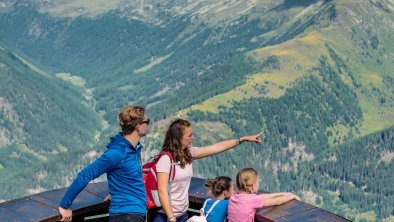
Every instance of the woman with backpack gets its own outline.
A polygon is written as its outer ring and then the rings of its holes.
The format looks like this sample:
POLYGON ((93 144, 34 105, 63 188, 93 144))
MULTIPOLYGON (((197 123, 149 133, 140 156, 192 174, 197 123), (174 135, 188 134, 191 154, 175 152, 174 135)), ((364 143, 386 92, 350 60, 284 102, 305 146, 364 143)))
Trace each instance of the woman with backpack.
POLYGON ((201 147, 192 147, 193 135, 191 123, 183 119, 176 119, 169 127, 166 132, 161 152, 167 152, 160 157, 156 165, 157 175, 158 194, 162 207, 159 211, 150 212, 150 221, 155 222, 162 222, 171 221, 186 222, 188 218, 187 211, 189 203, 188 196, 188 192, 193 172, 192 163, 194 159, 198 159, 210 156, 231 149, 244 142, 254 142, 258 144, 262 143, 259 137, 264 133, 262 132, 256 135, 252 135, 224 141, 216 143, 212 145, 201 147), (175 162, 175 176, 172 181, 169 176, 172 166, 175 162))

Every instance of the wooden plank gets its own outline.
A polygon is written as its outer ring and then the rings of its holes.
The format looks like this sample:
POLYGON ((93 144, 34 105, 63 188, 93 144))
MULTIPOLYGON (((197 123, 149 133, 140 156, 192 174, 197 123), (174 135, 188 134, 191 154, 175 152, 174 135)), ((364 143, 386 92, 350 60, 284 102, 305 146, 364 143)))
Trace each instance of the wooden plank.
MULTIPOLYGON (((58 208, 63 197, 68 188, 61 188, 63 189, 58 189, 45 192, 44 192, 26 197, 28 198, 37 201, 52 207, 56 209, 58 208)), ((73 202, 72 207, 71 205, 70 209, 75 210, 84 207, 101 203, 103 202, 103 198, 102 198, 90 193, 83 190, 77 197, 73 202)))
POLYGON ((84 190, 97 196, 102 198, 103 199, 109 194, 108 185, 109 184, 105 181, 106 182, 90 183, 89 183, 87 187, 84 190))
POLYGON ((309 210, 317 208, 313 206, 296 200, 293 200, 279 206, 271 207, 264 207, 260 209, 256 212, 256 218, 263 220, 263 219, 268 220, 274 221, 277 219, 275 218, 283 217, 291 215, 293 215, 309 210))
MULTIPOLYGON (((72 206, 70 208, 73 212, 73 218, 83 215, 87 214, 90 212, 102 210, 107 211, 109 203, 103 201, 103 198, 89 192, 83 190, 77 197, 73 202, 72 206)), ((49 206, 56 209, 56 217, 60 218, 60 214, 57 210, 64 195, 68 188, 61 188, 29 196, 27 198, 41 203, 49 206)), ((50 218, 53 216, 47 216, 50 218)), ((90 186, 95 186, 94 184, 90 186)), ((100 186, 103 187, 105 186, 100 186)))
POLYGON ((58 213, 57 209, 35 201, 25 198, 21 198, 5 202, 0 204, 0 222, 13 221, 11 222, 37 221, 44 220, 52 218, 56 221, 56 216, 58 213))
POLYGON ((297 222, 301 221, 306 222, 346 222, 351 221, 344 218, 340 217, 339 216, 324 210, 317 208, 309 210, 293 215, 288 215, 284 217, 280 217, 275 219, 275 221, 280 222, 297 222))

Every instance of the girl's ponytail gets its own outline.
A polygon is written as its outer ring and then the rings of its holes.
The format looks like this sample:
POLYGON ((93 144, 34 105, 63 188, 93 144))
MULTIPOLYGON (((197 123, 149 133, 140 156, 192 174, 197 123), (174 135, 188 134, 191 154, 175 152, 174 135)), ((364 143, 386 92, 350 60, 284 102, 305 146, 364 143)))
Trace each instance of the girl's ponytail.
POLYGON ((207 179, 204 185, 207 187, 212 188, 213 184, 217 182, 216 178, 209 178, 211 179, 207 179))
POLYGON ((245 168, 243 169, 237 173, 236 180, 236 185, 239 191, 243 191, 248 193, 251 194, 252 192, 251 188, 252 186, 256 181, 258 179, 257 176, 258 175, 256 170, 252 168, 245 168))
POLYGON ((205 182, 205 186, 211 187, 211 191, 214 197, 216 197, 222 194, 224 191, 229 190, 230 190, 232 183, 232 179, 228 177, 224 176, 220 176, 213 179, 209 179, 205 182))

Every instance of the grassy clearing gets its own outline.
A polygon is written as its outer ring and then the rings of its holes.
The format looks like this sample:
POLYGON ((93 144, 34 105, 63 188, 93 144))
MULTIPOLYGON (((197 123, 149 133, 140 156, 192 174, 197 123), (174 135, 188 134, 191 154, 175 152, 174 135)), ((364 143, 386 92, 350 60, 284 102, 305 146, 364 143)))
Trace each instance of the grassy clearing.
POLYGON ((149 64, 146 65, 138 69, 134 70, 134 73, 142 73, 147 71, 157 65, 169 58, 173 53, 171 53, 167 55, 162 57, 152 58, 149 64))
POLYGON ((327 128, 327 132, 331 132, 332 137, 331 135, 328 139, 329 146, 330 145, 335 145, 333 144, 343 143, 345 140, 346 136, 348 136, 351 129, 351 128, 348 127, 342 124, 338 124, 333 127, 331 127, 327 128))
POLYGON ((117 88, 121 91, 130 91, 135 87, 132 85, 127 85, 125 86, 124 86, 117 88))
POLYGON ((359 213, 356 217, 356 221, 355 219, 356 222, 364 220, 365 222, 365 220, 369 222, 373 222, 376 221, 376 215, 374 211, 369 211, 371 212, 367 212, 360 214, 359 213))
POLYGON ((285 91, 285 89, 288 85, 289 77, 292 77, 288 75, 277 75, 269 73, 258 73, 260 74, 255 74, 247 79, 246 83, 230 91, 223 94, 218 95, 207 100, 200 104, 195 105, 190 108, 193 110, 199 110, 207 112, 217 113, 219 106, 231 107, 233 101, 239 101, 250 98, 264 96, 273 98, 277 98, 283 95, 285 91), (266 86, 266 94, 261 94, 257 88, 256 90, 256 86, 266 86))
POLYGON ((33 64, 21 57, 15 54, 14 54, 17 58, 21 60, 21 62, 22 62, 31 69, 38 73, 39 74, 43 76, 44 76, 48 77, 48 74, 43 70, 33 64))
MULTIPOLYGON (((335 49, 335 51, 346 63, 352 71, 355 81, 361 86, 357 88, 349 84, 356 93, 359 99, 359 104, 363 112, 363 120, 360 126, 360 136, 364 136, 378 131, 393 125, 394 123, 394 101, 390 100, 394 95, 391 85, 384 84, 383 77, 383 72, 387 75, 393 75, 392 72, 386 72, 385 70, 394 70, 394 64, 388 60, 384 60, 384 56, 378 54, 377 52, 371 51, 371 58, 363 56, 363 49, 356 47, 349 47, 349 45, 353 45, 353 41, 349 40, 339 29, 327 28, 322 33, 326 38, 327 43, 330 47, 335 49), (377 91, 383 95, 387 96, 388 100, 385 105, 380 103, 378 94, 376 95, 377 91), (378 63, 376 59, 370 59, 372 58, 382 58, 381 64, 378 63)), ((347 74, 343 74, 342 79, 346 82, 352 82, 347 74)))
POLYGON ((223 123, 218 122, 214 122, 202 121, 204 122, 193 123, 193 134, 194 134, 200 137, 200 139, 206 144, 202 144, 203 146, 212 144, 222 140, 225 140, 229 138, 232 138, 234 134, 231 130, 230 127, 223 123))
POLYGON ((55 75, 59 78, 72 84, 79 87, 83 87, 85 84, 85 80, 82 78, 78 76, 74 76, 69 73, 65 73, 64 72, 60 73, 56 73, 55 75))
POLYGON ((365 95, 360 95, 360 105, 362 108, 364 114, 364 118, 361 127, 361 136, 373 133, 393 125, 394 119, 394 109, 389 107, 388 108, 382 107, 374 99, 370 97, 365 95))
POLYGON ((297 79, 305 75, 306 71, 315 66, 318 62, 318 58, 322 55, 328 56, 328 52, 324 46, 324 42, 321 35, 315 32, 301 38, 292 40, 278 45, 257 49, 247 53, 246 56, 250 57, 258 61, 263 61, 269 56, 277 56, 280 60, 280 69, 264 73, 256 73, 249 76, 244 84, 237 87, 227 92, 211 98, 184 111, 197 110, 208 112, 217 113, 219 106, 231 107, 232 102, 257 97, 278 98, 282 96, 290 85, 297 79))
POLYGON ((83 15, 90 17, 94 17, 98 15, 103 14, 113 9, 115 9, 120 0, 97 0, 93 1, 87 0, 74 0, 63 4, 59 4, 41 10, 46 11, 52 15, 58 17, 75 17, 83 15))
POLYGON ((394 123, 394 109, 393 105, 394 101, 390 98, 392 98, 394 93, 391 88, 383 84, 381 76, 371 71, 365 71, 361 70, 357 73, 360 73, 360 81, 364 89, 356 90, 360 100, 360 105, 363 111, 364 115, 364 120, 361 127, 361 135, 366 135, 383 129, 393 125, 394 123), (380 95, 376 95, 377 91, 378 92, 385 96, 388 100, 385 105, 380 102, 380 95))

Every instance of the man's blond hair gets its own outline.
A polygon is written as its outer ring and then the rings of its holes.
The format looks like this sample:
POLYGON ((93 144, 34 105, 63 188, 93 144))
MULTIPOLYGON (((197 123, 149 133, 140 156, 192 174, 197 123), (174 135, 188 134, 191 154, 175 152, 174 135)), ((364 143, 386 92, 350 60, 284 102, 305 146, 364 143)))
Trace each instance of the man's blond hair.
POLYGON ((142 123, 144 120, 145 111, 144 107, 138 106, 127 106, 123 108, 122 108, 118 115, 119 125, 121 126, 123 134, 128 135, 126 134, 131 134, 135 129, 136 125, 142 123))

